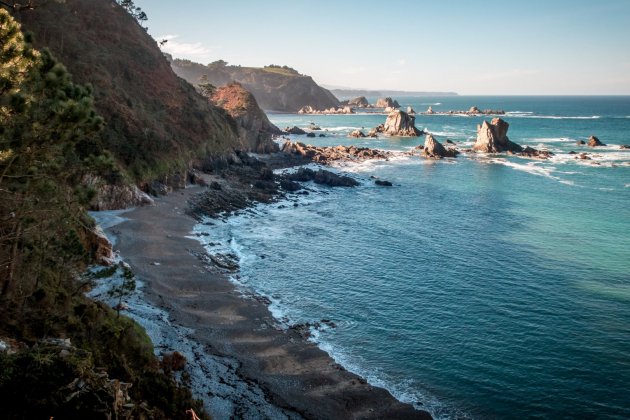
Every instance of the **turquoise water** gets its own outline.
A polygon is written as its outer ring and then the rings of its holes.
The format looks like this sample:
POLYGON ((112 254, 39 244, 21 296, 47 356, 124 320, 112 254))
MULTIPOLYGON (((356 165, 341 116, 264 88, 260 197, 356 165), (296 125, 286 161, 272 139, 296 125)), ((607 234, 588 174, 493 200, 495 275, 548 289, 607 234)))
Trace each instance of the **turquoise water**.
MULTIPOLYGON (((501 107, 510 113, 503 118, 510 123, 509 138, 520 144, 547 148, 557 154, 552 160, 542 162, 503 156, 461 156, 454 160, 428 161, 410 157, 338 167, 364 182, 356 189, 329 189, 313 186, 309 196, 294 199, 298 207, 275 204, 236 217, 218 227, 197 226, 224 240, 221 245, 208 246, 210 253, 228 249, 241 256, 240 284, 272 298, 275 315, 290 323, 332 319, 338 328, 315 331, 315 339, 341 363, 387 389, 399 398, 430 410, 437 418, 573 418, 577 417, 630 418, 630 150, 619 150, 618 144, 630 144, 630 98, 457 97, 453 98, 401 98, 400 104, 424 111, 429 104, 436 110, 501 107), (610 146, 594 151, 574 144, 594 134, 610 146), (570 150, 596 152, 591 161, 575 161, 570 150), (370 175, 393 181, 393 189, 374 186, 370 175)), ((321 145, 351 144, 405 151, 425 141, 421 138, 350 139, 346 135, 355 128, 370 128, 384 122, 384 115, 304 116, 278 114, 269 116, 280 128, 289 125, 307 126, 311 121, 321 126, 328 137, 302 140, 321 145)), ((467 147, 472 144, 480 117, 417 116, 417 126, 467 147)))

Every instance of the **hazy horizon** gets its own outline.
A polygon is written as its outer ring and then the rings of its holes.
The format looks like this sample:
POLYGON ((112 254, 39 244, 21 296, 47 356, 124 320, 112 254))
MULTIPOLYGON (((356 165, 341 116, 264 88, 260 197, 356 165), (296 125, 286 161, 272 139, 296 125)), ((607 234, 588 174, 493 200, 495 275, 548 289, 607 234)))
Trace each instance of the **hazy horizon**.
POLYGON ((136 4, 147 13, 149 32, 155 39, 169 39, 163 49, 174 56, 205 64, 221 59, 235 65, 258 67, 271 64, 286 65, 312 77, 319 84, 346 87, 350 89, 454 92, 463 95, 630 95, 630 25, 630 1, 612 0, 595 3, 585 1, 558 1, 551 4, 536 0, 523 5, 493 1, 414 4, 397 0, 385 4, 374 2, 334 2, 326 0, 311 4, 279 0, 272 5, 248 0, 217 4, 208 4, 199 0, 190 0, 184 8, 175 3, 157 3, 146 0, 135 0, 136 4))

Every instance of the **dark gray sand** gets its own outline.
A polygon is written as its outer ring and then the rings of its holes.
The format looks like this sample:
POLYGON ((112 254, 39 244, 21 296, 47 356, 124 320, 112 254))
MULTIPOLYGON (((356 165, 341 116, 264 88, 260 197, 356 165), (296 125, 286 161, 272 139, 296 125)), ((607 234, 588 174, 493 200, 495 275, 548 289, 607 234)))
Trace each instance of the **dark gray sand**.
MULTIPOLYGON (((188 199, 203 188, 196 186, 174 192, 156 200, 156 205, 137 208, 125 214, 128 220, 110 229, 118 239, 116 247, 145 285, 143 290, 147 300, 170 313, 170 322, 194 330, 191 337, 213 360, 224 360, 230 374, 239 378, 241 383, 223 384, 235 389, 245 387, 254 397, 246 401, 243 393, 235 392, 235 400, 231 402, 231 416, 250 418, 294 418, 298 417, 325 419, 367 418, 430 419, 430 415, 398 401, 386 390, 369 385, 362 378, 343 369, 323 351, 291 329, 279 330, 265 303, 244 297, 222 273, 207 266, 196 256, 204 253, 203 247, 196 240, 188 238, 196 221, 185 213, 188 199)), ((208 370, 209 377, 218 374, 208 370)), ((216 381, 225 382, 220 376, 216 381)))

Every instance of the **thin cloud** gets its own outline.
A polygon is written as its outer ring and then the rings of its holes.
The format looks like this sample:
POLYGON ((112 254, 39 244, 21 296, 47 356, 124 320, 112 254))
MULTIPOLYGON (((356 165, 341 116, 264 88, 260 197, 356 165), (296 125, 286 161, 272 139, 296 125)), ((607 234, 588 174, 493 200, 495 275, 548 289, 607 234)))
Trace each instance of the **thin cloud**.
POLYGON ((157 37, 158 42, 163 41, 168 41, 160 48, 165 52, 170 54, 178 58, 185 58, 193 61, 204 62, 210 60, 214 53, 219 47, 207 47, 200 42, 189 43, 185 42, 180 42, 176 40, 180 35, 167 34, 159 37, 157 37))
POLYGON ((403 58, 402 58, 397 61, 397 62, 399 66, 405 66, 407 64, 407 60, 403 58))

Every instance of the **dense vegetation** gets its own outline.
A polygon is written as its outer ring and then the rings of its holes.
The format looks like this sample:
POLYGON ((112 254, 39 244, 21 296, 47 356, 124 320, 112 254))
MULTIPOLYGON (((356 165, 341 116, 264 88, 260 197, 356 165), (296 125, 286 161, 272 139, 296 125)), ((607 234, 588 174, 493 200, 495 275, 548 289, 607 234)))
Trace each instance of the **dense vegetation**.
POLYGON ((10 349, 0 349, 0 403, 3 418, 118 418, 124 415, 153 418, 186 418, 186 408, 200 408, 191 398, 190 392, 172 379, 168 366, 161 366, 153 354, 151 342, 139 326, 128 318, 118 317, 112 309, 86 298, 83 293, 91 279, 82 274, 92 257, 91 228, 93 223, 84 211, 94 192, 80 185, 85 173, 106 174, 114 178, 120 176, 115 159, 105 151, 103 133, 105 126, 95 107, 91 89, 74 83, 68 71, 46 50, 38 51, 33 48, 9 13, 0 6, 0 338, 10 349), (130 398, 119 398, 128 393, 130 398))

